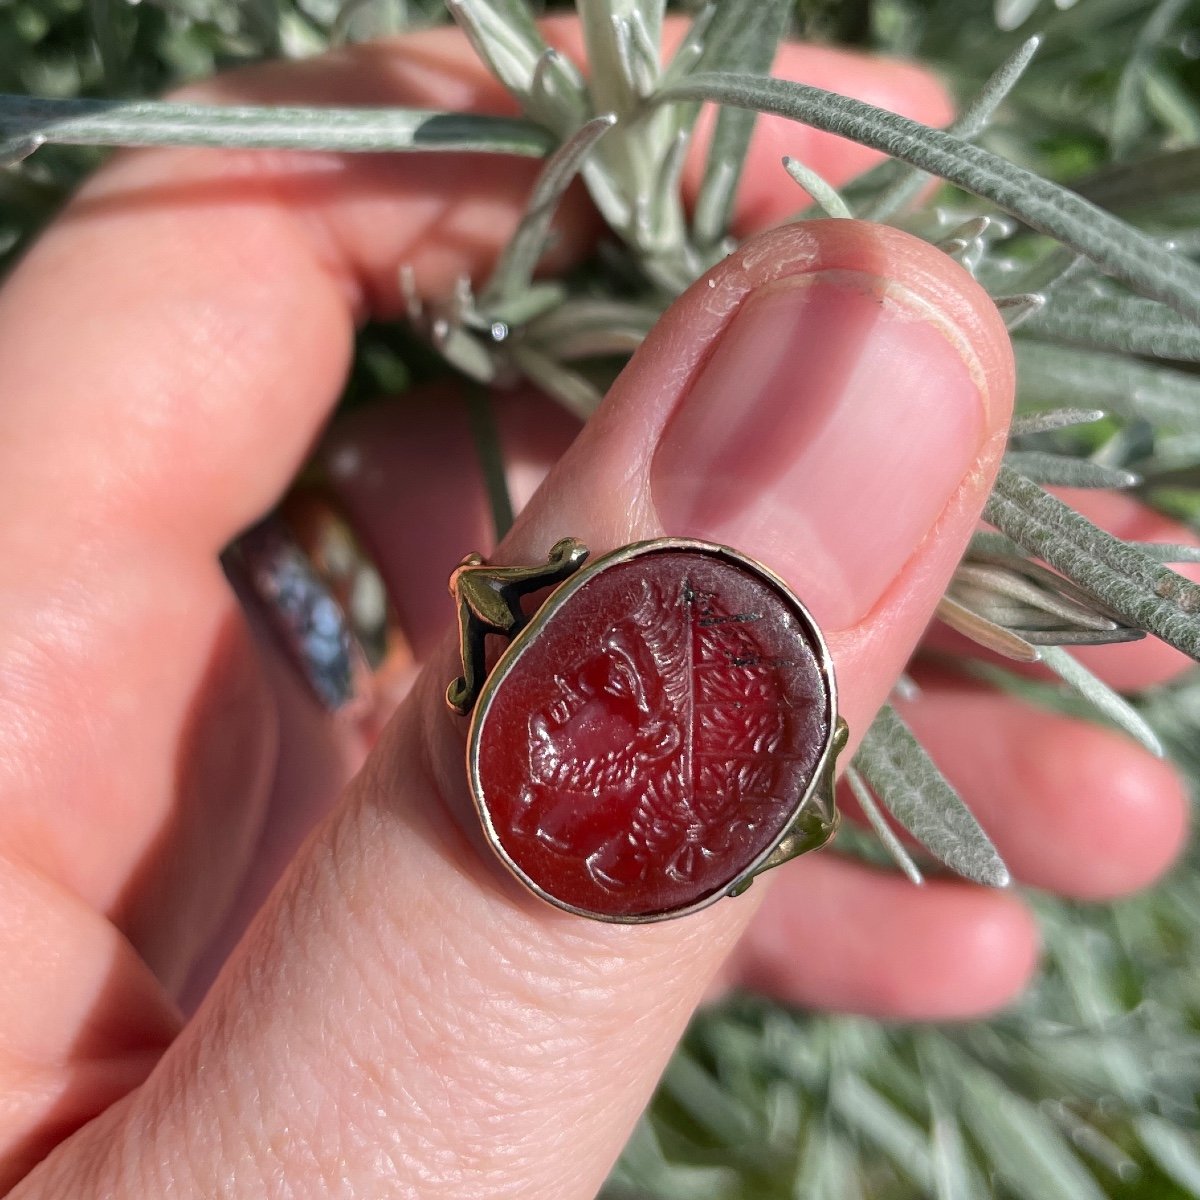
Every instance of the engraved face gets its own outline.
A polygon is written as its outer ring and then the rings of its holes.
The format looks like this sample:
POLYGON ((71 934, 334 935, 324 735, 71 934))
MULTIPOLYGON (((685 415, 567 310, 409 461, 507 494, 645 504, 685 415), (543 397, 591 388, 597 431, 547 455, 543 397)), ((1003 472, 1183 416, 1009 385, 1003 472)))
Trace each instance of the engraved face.
POLYGON ((686 909, 729 886, 779 838, 806 792, 829 740, 833 718, 821 647, 807 617, 783 588, 748 564, 702 549, 657 548, 607 564, 601 560, 567 583, 499 662, 473 718, 471 781, 493 844, 517 871, 557 903, 613 919, 634 919, 686 909))

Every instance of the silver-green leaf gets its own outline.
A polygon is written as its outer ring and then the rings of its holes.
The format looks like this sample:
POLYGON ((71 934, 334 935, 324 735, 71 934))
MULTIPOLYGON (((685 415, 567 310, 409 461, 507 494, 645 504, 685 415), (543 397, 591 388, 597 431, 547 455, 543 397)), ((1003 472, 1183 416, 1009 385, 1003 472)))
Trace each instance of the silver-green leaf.
POLYGON ((1023 404, 1057 406, 1065 401, 1084 402, 1123 417, 1140 418, 1173 429, 1200 431, 1200 375, 1138 361, 1122 355, 1076 349, 1018 338, 1013 345, 1017 361, 1020 399, 1023 404))
POLYGON ((1162 306, 1137 298, 1091 298, 1072 293, 1056 294, 1054 301, 1029 316, 1021 325, 1022 335, 1128 355, 1139 355, 1186 362, 1200 362, 1200 325, 1162 306))
POLYGON ((1135 1128, 1141 1142, 1160 1169, 1193 1195, 1200 1195, 1200 1155, 1195 1138, 1178 1125, 1150 1113, 1142 1113, 1135 1120, 1135 1128))
POLYGON ((1128 733, 1144 747, 1157 757, 1164 757, 1163 746, 1147 722, 1128 702, 1089 671, 1069 652, 1060 646, 1042 646, 1041 659, 1045 665, 1082 696, 1099 712, 1128 733))
POLYGON ((888 823, 861 774, 851 765, 845 772, 845 779, 864 815, 882 844, 896 863, 914 885, 924 885, 924 876, 898 836, 888 823))
POLYGON ((486 312, 494 304, 498 304, 519 293, 531 283, 535 268, 545 249, 550 224, 559 202, 594 145, 616 122, 615 116, 606 114, 592 119, 580 128, 547 159, 533 187, 524 215, 512 237, 504 249, 479 299, 479 307, 486 312))
POLYGON ((1131 472, 1087 459, 1036 450, 1009 450, 1005 456, 1005 462, 1013 469, 1037 483, 1053 486, 1092 488, 1124 489, 1137 486, 1141 481, 1139 476, 1131 472))
POLYGON ((851 218, 853 214, 836 189, 814 170, 799 160, 789 156, 783 156, 783 166, 791 178, 808 193, 814 204, 829 217, 841 219, 851 218))
POLYGON ((481 152, 541 157, 552 147, 552 138, 537 125, 515 118, 395 108, 195 105, 153 101, 58 100, 0 95, 0 141, 115 146, 155 146, 166 145, 369 152, 406 151, 481 152))
POLYGON ((1200 320, 1200 267, 1063 187, 965 140, 846 96, 791 81, 742 75, 701 73, 667 86, 658 95, 659 101, 708 101, 772 113, 860 142, 917 166, 993 203, 1032 228, 1058 240, 1092 260, 1100 268, 1145 295, 1162 301, 1193 320, 1200 320))
POLYGON ((994 490, 984 508, 984 519, 1008 537, 1049 564, 1133 626, 1150 632, 1194 658, 1200 658, 1200 587, 1093 524, 1083 516, 1007 466, 1001 466, 994 490))
MULTIPOLYGON (((726 1, 717 11, 705 35, 706 50, 696 67, 702 71, 721 70, 766 75, 769 71, 791 7, 791 0, 757 0, 752 4, 730 3, 726 1)), ((722 108, 718 113, 695 206, 694 236, 700 246, 714 245, 727 235, 736 192, 757 114, 738 108, 722 108)))
POLYGON ((998 297, 994 300, 1009 332, 1018 328, 1046 305, 1046 298, 1043 294, 1035 292, 1025 292, 998 297))
MULTIPOLYGON (((1027 69, 1042 41, 1039 35, 1026 40, 1000 66, 986 82, 976 98, 971 102, 950 129, 955 136, 967 140, 977 137, 989 123, 995 112, 1027 69)), ((863 212, 864 219, 885 221, 906 207, 918 195, 929 179, 928 172, 919 169, 906 171, 863 212)))
POLYGON ((586 86, 573 64, 549 48, 536 27, 532 10, 524 0, 446 0, 446 6, 483 61, 533 118, 560 135, 565 135, 585 119, 588 109, 586 86))
POLYGON ((1030 663, 1039 661, 1040 655, 1039 649, 1013 630, 983 615, 951 596, 946 594, 939 602, 936 616, 945 624, 989 650, 1015 660, 1030 663))
POLYGON ((853 761, 891 815, 937 859, 966 878, 994 887, 1006 887, 1012 879, 998 852, 953 787, 948 782, 892 706, 884 706, 867 732, 853 761))
POLYGON ((1048 410, 1017 414, 1013 419, 1010 426, 1010 436, 1015 438, 1038 434, 1095 422, 1104 418, 1105 414, 1102 409, 1093 409, 1065 407, 1048 410))
POLYGON ((970 1133, 985 1149, 996 1173, 1002 1178, 1012 1194, 1023 1200, 1104 1200, 1104 1196, 1086 1167, 1064 1138, 1032 1103, 1006 1086, 990 1072, 969 1061, 965 1055, 955 1054, 960 1092, 960 1113, 970 1133))

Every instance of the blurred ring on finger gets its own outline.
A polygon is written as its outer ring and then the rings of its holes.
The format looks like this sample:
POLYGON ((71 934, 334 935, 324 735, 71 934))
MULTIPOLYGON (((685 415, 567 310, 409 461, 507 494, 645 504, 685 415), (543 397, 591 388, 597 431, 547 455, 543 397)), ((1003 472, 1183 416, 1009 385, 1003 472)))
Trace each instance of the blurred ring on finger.
POLYGON ((239 537, 224 555, 227 568, 264 614, 269 627, 312 694, 328 711, 357 715, 367 709, 392 675, 409 662, 408 647, 378 567, 334 496, 318 482, 300 482, 288 493, 276 510, 239 537))

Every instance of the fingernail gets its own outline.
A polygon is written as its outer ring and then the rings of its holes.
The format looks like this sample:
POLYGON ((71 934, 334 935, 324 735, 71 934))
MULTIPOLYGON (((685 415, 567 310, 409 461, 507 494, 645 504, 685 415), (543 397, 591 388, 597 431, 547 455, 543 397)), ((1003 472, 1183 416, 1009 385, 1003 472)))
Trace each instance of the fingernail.
POLYGON ((652 494, 665 533, 727 543, 759 559, 794 583, 818 620, 829 630, 852 627, 868 614, 931 528, 977 458, 986 429, 982 372, 965 338, 947 317, 894 281, 855 271, 829 270, 785 278, 763 287, 744 302, 668 423, 651 467, 652 494))

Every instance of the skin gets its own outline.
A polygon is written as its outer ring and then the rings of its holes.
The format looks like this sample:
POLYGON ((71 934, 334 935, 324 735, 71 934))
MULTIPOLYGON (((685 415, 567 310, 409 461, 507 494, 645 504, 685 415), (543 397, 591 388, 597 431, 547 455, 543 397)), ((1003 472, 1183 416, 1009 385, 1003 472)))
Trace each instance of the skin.
MULTIPOLYGON (((695 1004, 727 985, 757 986, 788 1002, 905 1018, 964 1017, 990 1011, 1018 993, 1036 964, 1036 929, 1020 898, 938 878, 922 889, 826 853, 788 865, 766 886, 683 921, 635 929, 593 925, 544 908, 499 877, 462 823, 461 735, 439 695, 454 671, 444 572, 466 549, 487 547, 486 509, 472 460, 461 398, 442 388, 361 412, 326 433, 321 452, 402 613, 411 655, 365 715, 327 719, 241 609, 216 565, 218 550, 274 503, 321 437, 347 368, 356 321, 399 312, 396 264, 410 262, 422 295, 443 296, 461 272, 481 278, 514 225, 536 166, 492 161, 150 151, 119 156, 91 181, 0 290, 0 474, 13 520, 0 529, 0 953, 18 967, 0 988, 0 1184, 20 1197, 255 1196, 590 1197, 600 1185, 695 1004)), ((660 532, 649 485, 649 452, 697 366, 748 293, 799 264, 879 269, 954 311, 988 382, 988 429, 976 464, 869 614, 831 639, 846 713, 861 731, 910 656, 977 517, 1003 444, 1013 382, 1007 339, 990 301, 951 260, 904 236, 850 221, 765 234, 680 299, 582 434, 539 396, 501 397, 500 424, 523 513, 497 559, 530 562, 566 530, 602 546, 660 532)), ((1021 880, 1076 896, 1113 896, 1148 883, 1170 863, 1184 838, 1184 794, 1172 770, 1114 734, 931 676, 905 713, 965 791, 1021 880), (1034 765, 1010 749, 1039 737, 1034 765)), ((406 104, 509 110, 454 31, 435 31, 302 64, 258 69, 201 88, 204 99, 406 104)), ((793 208, 796 191, 774 163, 781 143, 838 183, 871 162, 861 147, 762 120, 738 212, 747 235, 793 208)), ((950 115, 941 87, 912 67, 788 46, 776 69, 941 123, 950 115)), ((1126 687, 1168 677, 1179 665, 1154 647, 1129 646, 1096 655, 1096 666, 1126 687)), ((557 264, 584 253, 597 222, 580 195, 563 207, 557 264)), ((1148 513, 1097 514, 1142 536, 1183 542, 1185 533, 1148 513)), ((560 20, 548 35, 577 53, 578 29, 560 20)))

